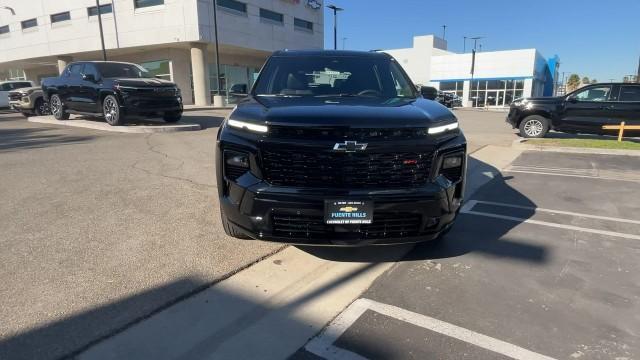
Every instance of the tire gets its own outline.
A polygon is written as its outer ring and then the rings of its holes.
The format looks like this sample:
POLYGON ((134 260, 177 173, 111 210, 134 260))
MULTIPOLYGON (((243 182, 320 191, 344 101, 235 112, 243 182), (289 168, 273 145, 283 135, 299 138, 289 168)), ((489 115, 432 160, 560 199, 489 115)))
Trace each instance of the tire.
POLYGON ((230 223, 227 217, 224 213, 222 209, 223 208, 220 208, 221 220, 223 227, 224 230, 227 235, 238 239, 247 240, 251 239, 250 237, 239 231, 236 228, 232 223, 230 223))
POLYGON ((43 98, 38 98, 35 103, 34 110, 35 115, 38 116, 48 115, 51 113, 48 102, 45 102, 43 98))
POLYGON ((58 94, 52 94, 50 98, 50 102, 51 112, 57 120, 65 120, 69 119, 70 114, 66 112, 63 104, 58 94))
POLYGON ((124 114, 120 107, 119 103, 117 99, 114 95, 107 95, 103 100, 103 114, 106 121, 109 125, 114 126, 119 126, 124 124, 124 114))
POLYGON ((182 113, 183 112, 177 111, 173 111, 171 112, 165 112, 163 115, 163 120, 168 123, 173 123, 177 122, 181 119, 182 113))
POLYGON ((549 130, 549 120, 543 116, 535 115, 525 117, 520 123, 519 126, 519 132, 522 137, 527 138, 541 138, 545 137, 549 130))

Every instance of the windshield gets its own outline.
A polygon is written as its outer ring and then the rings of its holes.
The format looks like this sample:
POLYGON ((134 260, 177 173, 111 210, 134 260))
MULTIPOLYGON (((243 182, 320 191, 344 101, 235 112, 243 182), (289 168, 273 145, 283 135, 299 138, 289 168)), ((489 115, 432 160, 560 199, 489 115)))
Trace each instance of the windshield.
POLYGON ((97 66, 103 78, 152 78, 153 75, 143 68, 139 66, 134 64, 118 63, 98 63, 97 66))
POLYGON ((387 58, 360 56, 321 56, 319 57, 274 57, 269 60, 258 80, 254 92, 257 96, 302 96, 321 97, 344 96, 359 96, 393 98, 397 97, 406 98, 416 98, 415 88, 395 61, 387 58))

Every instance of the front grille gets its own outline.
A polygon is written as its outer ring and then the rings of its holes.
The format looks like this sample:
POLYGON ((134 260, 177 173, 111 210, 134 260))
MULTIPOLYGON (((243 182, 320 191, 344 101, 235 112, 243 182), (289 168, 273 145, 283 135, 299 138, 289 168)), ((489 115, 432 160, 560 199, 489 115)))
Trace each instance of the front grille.
POLYGON ((382 140, 409 140, 427 136, 427 127, 415 128, 398 128, 378 129, 362 128, 362 129, 346 127, 304 127, 282 126, 273 125, 269 129, 269 135, 274 138, 287 139, 339 140, 347 139, 359 141, 382 140))
POLYGON ((8 96, 10 101, 17 101, 21 100, 21 99, 23 95, 19 93, 12 93, 14 92, 10 93, 9 94, 8 96))
POLYGON ((314 216, 290 214, 280 214, 274 213, 272 217, 273 231, 274 235, 279 237, 305 239, 349 238, 354 240, 365 239, 394 238, 408 236, 416 236, 420 234, 421 218, 421 214, 405 213, 374 213, 372 224, 360 225, 358 230, 351 232, 334 232, 334 226, 325 224, 322 216, 314 216))
POLYGON ((291 149, 292 150, 263 150, 262 155, 263 166, 266 180, 273 185, 284 186, 346 188, 353 189, 379 187, 389 188, 412 187, 422 186, 428 182, 432 159, 432 154, 419 152, 376 153, 356 152, 352 153, 303 151, 291 149))

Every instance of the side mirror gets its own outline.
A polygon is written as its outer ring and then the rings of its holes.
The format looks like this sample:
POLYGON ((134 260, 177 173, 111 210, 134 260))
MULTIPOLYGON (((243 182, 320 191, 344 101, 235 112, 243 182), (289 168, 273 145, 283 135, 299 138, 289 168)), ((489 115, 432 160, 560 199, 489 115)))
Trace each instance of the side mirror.
POLYGON ((83 80, 92 82, 96 82, 96 79, 94 75, 92 74, 83 74, 82 77, 83 80))
POLYGON ((438 97, 438 91, 436 88, 427 86, 423 86, 419 89, 421 94, 425 99, 434 100, 438 97))
POLYGON ((246 84, 233 84, 229 90, 230 95, 238 97, 244 97, 248 96, 248 88, 246 84))

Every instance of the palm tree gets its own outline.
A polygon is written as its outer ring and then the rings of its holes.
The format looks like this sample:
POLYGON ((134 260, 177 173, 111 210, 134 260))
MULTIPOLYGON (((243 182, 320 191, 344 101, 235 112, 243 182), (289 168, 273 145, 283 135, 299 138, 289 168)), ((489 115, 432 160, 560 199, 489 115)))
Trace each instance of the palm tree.
POLYGON ((566 86, 567 88, 567 92, 570 92, 575 90, 579 87, 581 82, 580 78, 578 74, 571 74, 568 79, 567 82, 566 86))

